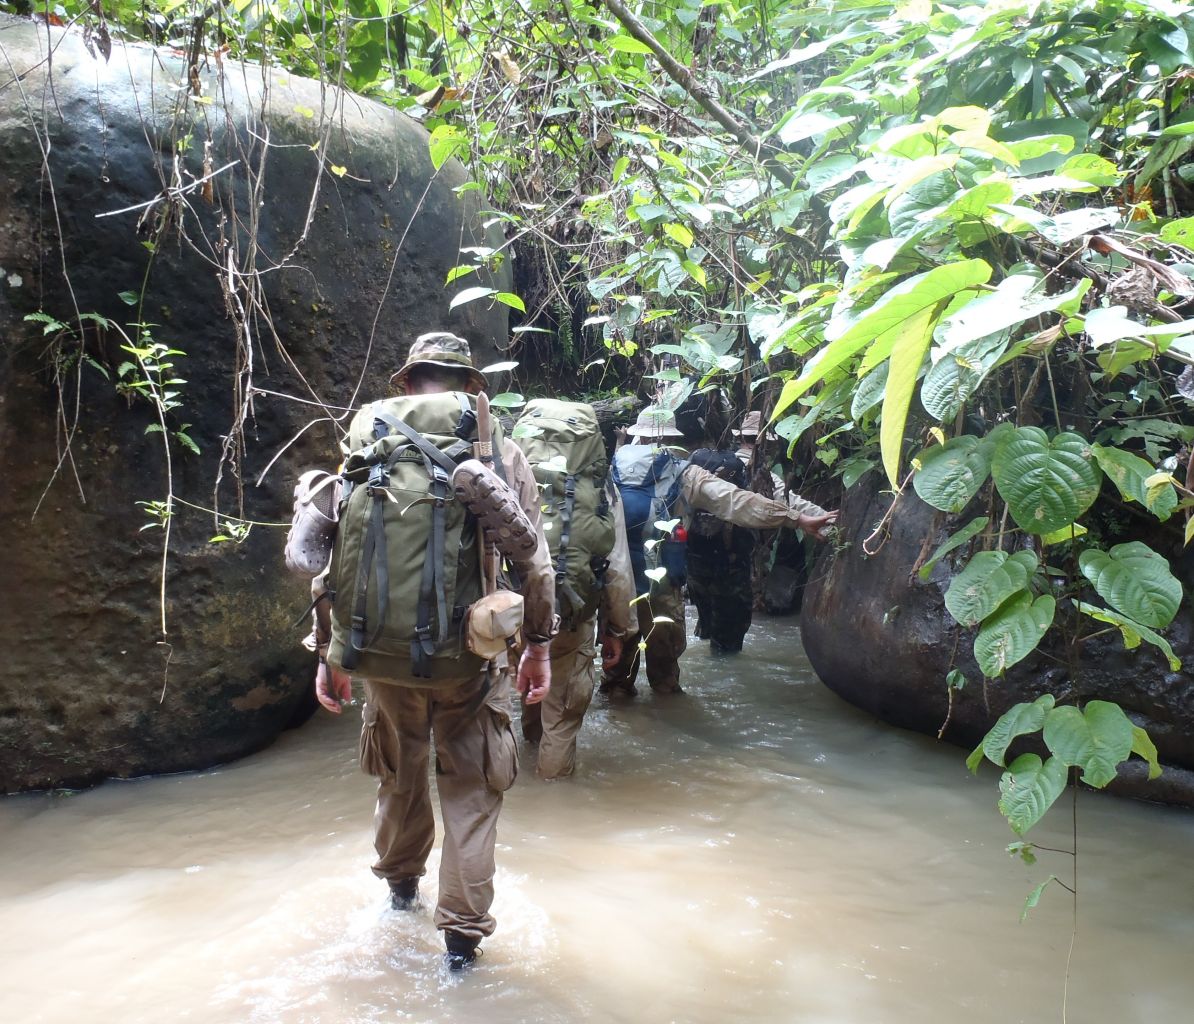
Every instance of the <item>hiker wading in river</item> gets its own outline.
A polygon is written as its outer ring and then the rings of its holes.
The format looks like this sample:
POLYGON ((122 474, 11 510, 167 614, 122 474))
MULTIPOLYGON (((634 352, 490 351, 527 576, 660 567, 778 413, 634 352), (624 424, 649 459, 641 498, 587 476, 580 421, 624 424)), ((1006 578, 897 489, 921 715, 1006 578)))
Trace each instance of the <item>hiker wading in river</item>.
POLYGON ((661 409, 645 409, 628 433, 632 442, 616 450, 611 474, 623 501, 628 540, 637 593, 638 634, 627 637, 618 663, 606 667, 600 691, 634 695, 641 651, 645 649, 648 682, 653 692, 667 694, 681 692, 678 661, 686 646, 683 588, 687 581, 686 548, 687 527, 666 533, 655 524, 676 521, 678 528, 695 512, 706 512, 727 523, 740 527, 800 529, 817 540, 827 539, 825 531, 837 521, 837 511, 827 512, 806 502, 796 509, 735 486, 687 460, 686 439, 674 416, 661 409))
POLYGON ((492 934, 496 828, 504 794, 517 775, 517 748, 511 725, 511 678, 506 639, 519 628, 509 617, 521 606, 523 646, 515 683, 529 705, 542 701, 550 686, 550 640, 555 631, 553 571, 540 524, 539 491, 521 449, 488 427, 483 376, 473 367, 466 340, 438 332, 418 338, 392 381, 401 396, 366 405, 352 421, 335 544, 328 569, 312 582, 317 604, 313 642, 320 654, 315 690, 321 705, 336 714, 351 695, 351 675, 364 680, 366 699, 360 745, 361 768, 378 779, 373 872, 388 883, 394 908, 413 911, 419 904, 419 884, 435 839, 429 780, 431 744, 435 750, 436 781, 444 830, 434 922, 444 933, 449 969, 462 970, 473 963, 481 940, 492 934), (521 596, 499 588, 482 596, 497 561, 481 542, 479 520, 456 485, 459 474, 471 465, 503 531, 512 523, 523 547, 512 551, 521 586, 521 596), (493 452, 493 474, 468 459, 477 451, 493 452))

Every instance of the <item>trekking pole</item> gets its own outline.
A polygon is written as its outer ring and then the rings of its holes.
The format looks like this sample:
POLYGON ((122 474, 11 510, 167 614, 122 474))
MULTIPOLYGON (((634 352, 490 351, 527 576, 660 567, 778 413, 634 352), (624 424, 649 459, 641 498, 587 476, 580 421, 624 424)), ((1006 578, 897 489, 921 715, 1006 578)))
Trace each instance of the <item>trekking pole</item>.
MULTIPOLYGON (((492 442, 492 430, 488 395, 483 391, 477 395, 477 440, 474 444, 474 455, 488 469, 493 470, 494 458, 492 442)), ((485 530, 478 525, 478 541, 482 570, 482 594, 490 594, 496 592, 497 547, 486 534, 485 530)))

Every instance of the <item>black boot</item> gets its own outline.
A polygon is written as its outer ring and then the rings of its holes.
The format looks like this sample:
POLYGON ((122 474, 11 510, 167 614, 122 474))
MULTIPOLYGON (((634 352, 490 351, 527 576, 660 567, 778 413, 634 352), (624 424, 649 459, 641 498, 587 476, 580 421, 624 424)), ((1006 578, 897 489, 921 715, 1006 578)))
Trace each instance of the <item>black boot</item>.
POLYGON ((472 966, 480 952, 475 941, 454 931, 445 930, 444 934, 446 947, 445 964, 451 972, 462 972, 472 966))
POLYGON ((391 894, 391 905, 393 909, 401 911, 412 911, 418 906, 418 892, 419 878, 417 876, 388 882, 391 894))

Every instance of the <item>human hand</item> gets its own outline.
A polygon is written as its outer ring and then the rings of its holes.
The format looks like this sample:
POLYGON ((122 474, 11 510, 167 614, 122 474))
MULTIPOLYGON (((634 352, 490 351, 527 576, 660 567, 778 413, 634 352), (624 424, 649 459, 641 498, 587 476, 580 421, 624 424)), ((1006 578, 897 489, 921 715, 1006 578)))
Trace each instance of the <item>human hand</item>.
POLYGON ((523 696, 525 704, 536 704, 543 700, 550 688, 550 656, 548 644, 527 643, 519 660, 516 682, 516 690, 523 696))
POLYGON ((602 666, 603 670, 609 671, 620 661, 623 649, 623 638, 605 634, 602 638, 601 644, 602 666))
POLYGON ((337 669, 331 668, 326 661, 320 660, 315 679, 315 691, 318 702, 326 709, 338 715, 341 711, 341 701, 350 701, 352 697, 351 676, 337 669))
POLYGON ((813 515, 801 514, 795 523, 797 527, 819 542, 828 541, 830 529, 836 525, 839 513, 836 509, 821 515, 813 515))

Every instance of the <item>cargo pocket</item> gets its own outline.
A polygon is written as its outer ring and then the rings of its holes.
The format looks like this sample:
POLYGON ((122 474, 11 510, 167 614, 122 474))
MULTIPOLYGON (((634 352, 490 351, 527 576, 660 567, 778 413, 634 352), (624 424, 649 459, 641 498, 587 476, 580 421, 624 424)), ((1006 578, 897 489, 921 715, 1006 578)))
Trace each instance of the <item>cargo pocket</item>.
POLYGON ((360 769, 366 774, 380 779, 395 774, 385 755, 379 732, 379 716, 375 706, 367 702, 362 709, 362 727, 359 748, 360 769))
MULTIPOLYGON (((487 702, 480 712, 484 734, 485 757, 484 764, 486 783, 493 792, 501 793, 511 788, 517 778, 518 768, 517 745, 509 711, 495 702, 487 702)), ((504 694, 501 701, 508 705, 509 696, 504 694)))

